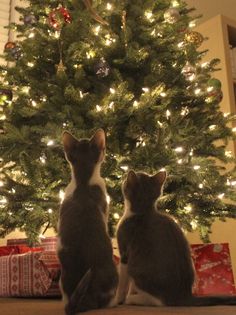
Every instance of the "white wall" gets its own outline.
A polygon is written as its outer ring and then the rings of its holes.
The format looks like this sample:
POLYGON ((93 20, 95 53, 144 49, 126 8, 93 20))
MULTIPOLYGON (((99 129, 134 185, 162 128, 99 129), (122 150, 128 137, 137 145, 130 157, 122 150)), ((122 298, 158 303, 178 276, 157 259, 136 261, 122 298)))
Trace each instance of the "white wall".
POLYGON ((193 13, 202 14, 203 16, 199 21, 198 23, 201 23, 219 14, 225 15, 226 16, 234 20, 236 20, 236 0, 185 0, 189 7, 193 7, 197 10, 193 13))

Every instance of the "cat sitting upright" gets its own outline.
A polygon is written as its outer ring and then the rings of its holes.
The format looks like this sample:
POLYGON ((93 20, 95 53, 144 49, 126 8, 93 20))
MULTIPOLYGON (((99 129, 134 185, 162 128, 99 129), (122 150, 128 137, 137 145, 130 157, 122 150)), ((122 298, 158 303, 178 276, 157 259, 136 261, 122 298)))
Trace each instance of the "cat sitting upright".
POLYGON ((156 208, 156 201, 162 192, 162 188, 166 178, 166 171, 161 171, 153 176, 140 172, 138 174, 131 170, 123 184, 123 193, 125 205, 125 212, 118 225, 117 233, 118 243, 121 258, 119 283, 116 298, 117 303, 160 306, 158 305, 175 306, 197 306, 223 304, 236 304, 236 297, 224 296, 226 297, 197 297, 192 295, 192 287, 194 280, 194 269, 191 258, 189 245, 182 231, 176 222, 169 216, 160 212, 156 208))
POLYGON ((108 208, 106 199, 107 195, 106 191, 105 182, 100 175, 100 168, 105 156, 105 135, 103 130, 99 129, 91 139, 84 139, 78 140, 67 132, 63 132, 63 144, 66 158, 71 166, 72 176, 71 182, 67 187, 65 193, 65 198, 61 206, 58 228, 58 255, 61 265, 61 275, 60 284, 64 302, 65 302, 65 314, 72 315, 87 310, 106 307, 111 303, 117 287, 118 279, 117 271, 113 259, 112 247, 107 228, 108 208))

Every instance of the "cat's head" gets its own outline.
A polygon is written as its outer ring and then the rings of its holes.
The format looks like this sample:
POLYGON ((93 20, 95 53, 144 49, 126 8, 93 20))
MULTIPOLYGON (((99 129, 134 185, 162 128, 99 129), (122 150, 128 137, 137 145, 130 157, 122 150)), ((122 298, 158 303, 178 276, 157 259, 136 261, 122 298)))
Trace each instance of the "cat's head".
POLYGON ((94 172, 95 168, 99 168, 104 159, 105 155, 105 134, 102 129, 98 129, 93 136, 89 139, 77 139, 68 132, 64 131, 62 139, 66 158, 71 165, 74 175, 77 180, 85 182, 89 180, 94 172))
POLYGON ((123 189, 123 195, 126 203, 128 203, 131 211, 135 213, 140 213, 138 214, 145 213, 149 209, 153 209, 154 204, 158 198, 162 193, 163 186, 166 179, 166 171, 160 171, 152 176, 142 172, 134 172, 132 169, 128 174, 123 184, 122 191, 123 189))

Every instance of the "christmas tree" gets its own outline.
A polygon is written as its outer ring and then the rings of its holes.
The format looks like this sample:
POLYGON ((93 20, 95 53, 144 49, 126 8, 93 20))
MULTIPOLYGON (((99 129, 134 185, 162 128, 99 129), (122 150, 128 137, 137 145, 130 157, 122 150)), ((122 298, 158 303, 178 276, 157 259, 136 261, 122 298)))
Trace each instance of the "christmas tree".
POLYGON ((168 176, 163 197, 159 201, 159 209, 173 215, 185 230, 198 229, 203 239, 207 239, 212 222, 217 218, 236 217, 235 190, 236 179, 234 159, 227 151, 227 142, 235 138, 235 128, 232 128, 233 114, 226 115, 219 110, 222 97, 221 82, 213 77, 219 62, 218 58, 203 64, 202 59, 206 52, 201 50, 203 36, 192 28, 196 18, 183 0, 67 0, 61 1, 43 0, 29 0, 27 7, 17 9, 21 16, 21 21, 9 27, 19 35, 16 41, 6 43, 4 57, 8 62, 8 66, 1 66, 0 113, 1 142, 0 213, 0 237, 17 228, 24 230, 32 241, 50 227, 56 227, 59 206, 64 190, 70 179, 70 171, 62 149, 61 136, 63 131, 67 130, 77 137, 90 137, 97 128, 104 128, 107 138, 107 153, 102 172, 106 181, 110 198, 110 227, 115 225, 123 211, 123 200, 121 192, 121 183, 128 169, 141 170, 152 174, 163 168, 167 170, 168 176))

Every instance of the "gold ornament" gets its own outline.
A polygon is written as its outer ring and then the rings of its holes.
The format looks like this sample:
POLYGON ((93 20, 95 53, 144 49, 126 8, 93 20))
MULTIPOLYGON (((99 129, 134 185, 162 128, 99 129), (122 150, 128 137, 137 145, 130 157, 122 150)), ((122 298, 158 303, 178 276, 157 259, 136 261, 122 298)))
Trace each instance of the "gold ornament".
POLYGON ((194 31, 191 31, 185 34, 185 40, 186 42, 191 43, 197 46, 197 47, 201 47, 200 46, 202 43, 204 39, 202 35, 198 32, 194 31))
POLYGON ((60 59, 60 61, 58 65, 56 66, 57 68, 57 75, 65 74, 65 70, 66 68, 63 63, 62 59, 60 59))

